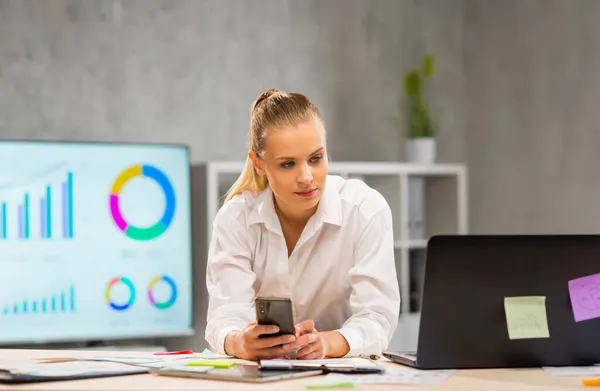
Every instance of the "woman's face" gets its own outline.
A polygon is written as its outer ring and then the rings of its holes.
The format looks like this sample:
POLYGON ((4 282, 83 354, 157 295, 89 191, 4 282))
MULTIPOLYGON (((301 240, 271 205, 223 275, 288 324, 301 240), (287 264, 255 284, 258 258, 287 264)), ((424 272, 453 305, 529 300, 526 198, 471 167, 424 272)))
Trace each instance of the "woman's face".
POLYGON ((321 120, 316 118, 298 125, 269 130, 266 136, 265 150, 262 159, 253 159, 259 175, 265 175, 274 194, 279 208, 287 213, 301 214, 316 207, 323 193, 328 169, 324 126, 321 120))

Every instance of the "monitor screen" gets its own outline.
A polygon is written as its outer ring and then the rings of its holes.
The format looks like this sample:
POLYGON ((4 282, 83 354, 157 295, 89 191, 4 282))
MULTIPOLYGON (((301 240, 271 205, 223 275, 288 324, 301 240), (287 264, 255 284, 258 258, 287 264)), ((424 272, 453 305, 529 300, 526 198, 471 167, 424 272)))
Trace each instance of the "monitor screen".
POLYGON ((11 141, 0 141, 0 284, 0 343, 5 344, 63 341, 78 341, 184 335, 193 334, 192 305, 190 179, 189 150, 184 146, 141 144, 11 141))

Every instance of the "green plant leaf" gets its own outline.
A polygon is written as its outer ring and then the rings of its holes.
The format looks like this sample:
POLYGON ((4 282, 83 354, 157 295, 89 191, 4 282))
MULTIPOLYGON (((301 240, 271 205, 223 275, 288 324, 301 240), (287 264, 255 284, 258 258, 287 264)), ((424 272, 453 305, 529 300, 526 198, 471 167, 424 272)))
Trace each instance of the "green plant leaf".
POLYGON ((407 100, 407 118, 408 137, 412 138, 427 137, 435 137, 435 125, 428 107, 422 101, 421 97, 413 97, 407 100))
POLYGON ((423 90, 426 84, 433 76, 435 69, 435 57, 432 55, 423 56, 421 69, 410 69, 404 76, 404 119, 408 138, 435 137, 436 129, 436 123, 425 99, 425 93, 423 90))
POLYGON ((406 73, 404 80, 404 91, 406 96, 414 96, 420 94, 421 86, 421 77, 419 73, 415 68, 406 73))
POLYGON ((422 71, 423 75, 425 79, 429 79, 433 76, 435 69, 435 57, 432 55, 428 55, 423 58, 422 71))

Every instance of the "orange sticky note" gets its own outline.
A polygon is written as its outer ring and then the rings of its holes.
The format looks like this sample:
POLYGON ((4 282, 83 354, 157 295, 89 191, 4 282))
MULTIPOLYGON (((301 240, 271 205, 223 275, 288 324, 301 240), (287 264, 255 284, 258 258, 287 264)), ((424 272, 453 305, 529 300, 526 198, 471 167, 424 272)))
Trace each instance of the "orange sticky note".
POLYGON ((581 383, 585 386, 596 386, 600 387, 600 378, 596 379, 584 379, 581 383))

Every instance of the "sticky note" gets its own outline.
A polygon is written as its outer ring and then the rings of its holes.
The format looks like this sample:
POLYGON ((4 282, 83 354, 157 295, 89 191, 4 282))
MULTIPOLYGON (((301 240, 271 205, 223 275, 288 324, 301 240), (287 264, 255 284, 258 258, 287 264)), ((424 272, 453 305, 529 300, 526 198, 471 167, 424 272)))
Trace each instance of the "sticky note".
POLYGON ((521 297, 505 297, 504 303, 509 339, 520 339, 549 338, 549 332, 546 309, 546 297, 542 296, 525 296, 521 297))
POLYGON ((189 362, 185 365, 190 366, 212 367, 215 368, 229 368, 237 364, 236 363, 235 361, 216 361, 212 360, 210 361, 195 361, 189 362))
POLYGON ((600 318, 600 273, 591 275, 571 280, 568 283, 569 292, 573 311, 576 322, 597 318, 600 318))
POLYGON ((582 381, 582 385, 586 386, 599 387, 600 387, 600 379, 583 379, 582 381))
POLYGON ((354 384, 346 379, 330 378, 320 379, 315 381, 309 382, 305 384, 306 388, 312 389, 329 388, 353 388, 354 384))

